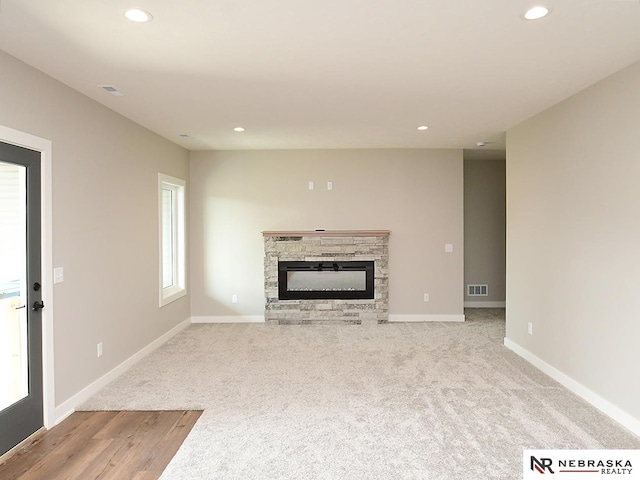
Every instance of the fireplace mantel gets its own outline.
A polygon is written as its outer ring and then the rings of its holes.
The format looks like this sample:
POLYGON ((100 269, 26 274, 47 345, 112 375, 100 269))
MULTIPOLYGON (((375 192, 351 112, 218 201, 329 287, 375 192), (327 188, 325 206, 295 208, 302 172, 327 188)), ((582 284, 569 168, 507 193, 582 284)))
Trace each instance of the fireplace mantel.
POLYGON ((309 231, 297 230, 292 230, 290 231, 263 231, 262 233, 264 237, 308 237, 312 236, 331 237, 366 237, 387 236, 391 235, 389 230, 313 230, 309 231))

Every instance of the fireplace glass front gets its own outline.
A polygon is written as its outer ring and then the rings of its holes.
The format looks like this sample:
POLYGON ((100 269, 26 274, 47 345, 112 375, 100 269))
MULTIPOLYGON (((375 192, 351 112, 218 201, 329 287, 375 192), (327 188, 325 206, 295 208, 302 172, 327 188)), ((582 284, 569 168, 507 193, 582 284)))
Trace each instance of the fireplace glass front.
POLYGON ((297 261, 279 261, 278 266, 279 272, 278 277, 279 299, 283 300, 314 299, 374 299, 374 261, 311 262, 297 261))

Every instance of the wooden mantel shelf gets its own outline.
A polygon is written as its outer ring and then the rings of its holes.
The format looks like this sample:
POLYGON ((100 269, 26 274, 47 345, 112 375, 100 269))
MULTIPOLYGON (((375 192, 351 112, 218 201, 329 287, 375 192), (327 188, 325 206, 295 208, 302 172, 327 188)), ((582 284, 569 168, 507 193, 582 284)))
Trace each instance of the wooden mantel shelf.
POLYGON ((364 237, 389 236, 391 232, 388 230, 323 230, 301 231, 293 230, 295 231, 263 231, 262 234, 266 237, 304 237, 312 236, 333 237, 364 237))

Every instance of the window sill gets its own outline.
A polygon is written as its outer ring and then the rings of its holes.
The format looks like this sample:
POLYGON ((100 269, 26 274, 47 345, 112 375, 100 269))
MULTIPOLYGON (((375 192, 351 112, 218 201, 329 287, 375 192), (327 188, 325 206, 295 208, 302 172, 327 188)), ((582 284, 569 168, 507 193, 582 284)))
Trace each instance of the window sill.
POLYGON ((177 300, 182 297, 186 296, 187 292, 185 288, 177 287, 170 287, 163 290, 161 294, 160 303, 159 307, 162 307, 177 300))

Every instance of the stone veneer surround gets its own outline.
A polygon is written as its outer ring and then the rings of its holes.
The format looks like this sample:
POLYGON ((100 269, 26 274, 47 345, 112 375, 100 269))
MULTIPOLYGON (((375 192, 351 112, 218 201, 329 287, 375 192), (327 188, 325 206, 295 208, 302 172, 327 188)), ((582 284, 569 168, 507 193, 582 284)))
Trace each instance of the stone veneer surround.
POLYGON ((388 322, 388 241, 390 232, 386 230, 344 230, 340 231, 263 231, 265 252, 264 270, 266 303, 265 308, 265 321, 269 324, 316 324, 339 323, 355 324, 388 322), (374 299, 364 300, 278 300, 278 261, 351 261, 353 260, 371 260, 375 262, 374 299))

